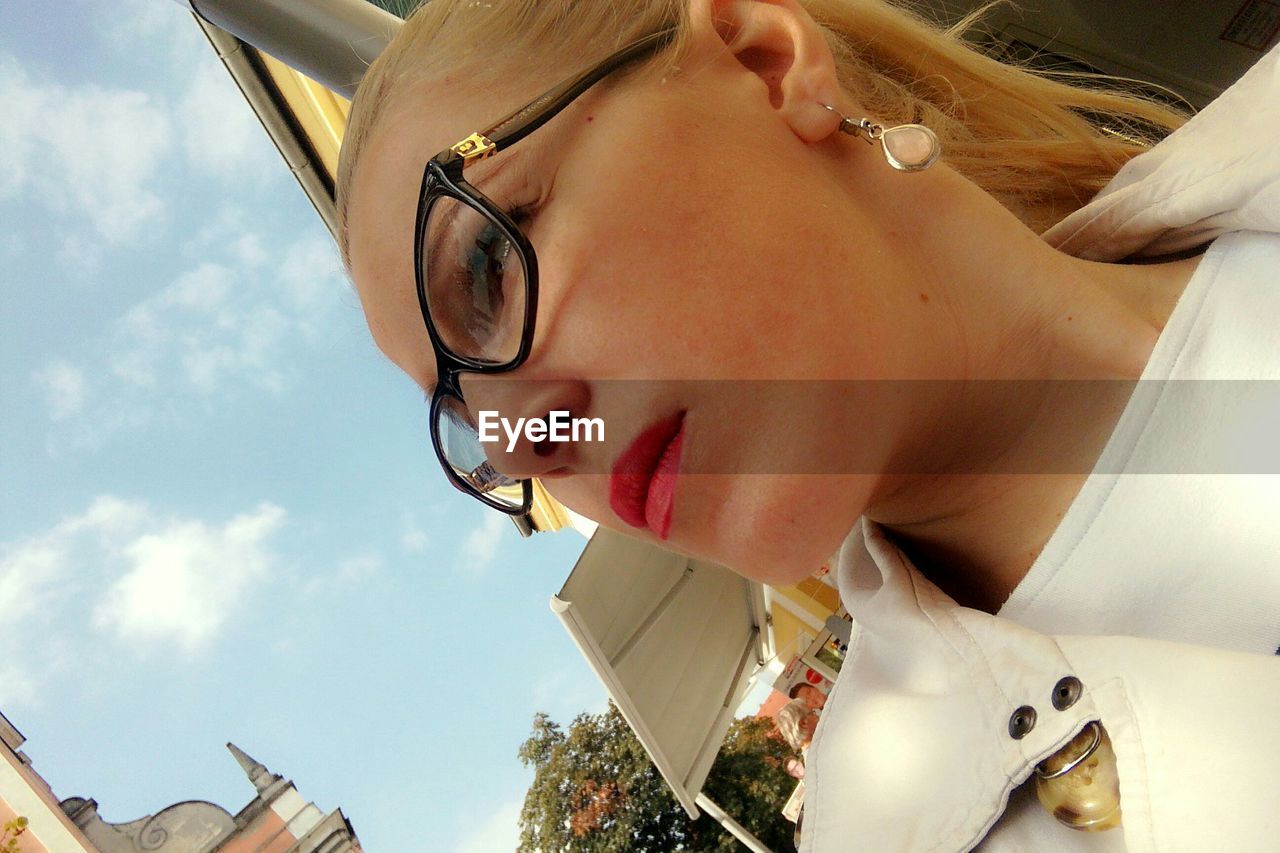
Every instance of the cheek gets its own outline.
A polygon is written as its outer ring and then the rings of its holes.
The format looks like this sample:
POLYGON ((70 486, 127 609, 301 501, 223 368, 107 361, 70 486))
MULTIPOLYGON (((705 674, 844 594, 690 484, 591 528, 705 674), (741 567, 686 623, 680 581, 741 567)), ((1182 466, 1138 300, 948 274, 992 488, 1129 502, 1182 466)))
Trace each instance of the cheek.
POLYGON ((540 267, 539 336, 556 350, 557 368, 589 372, 588 378, 654 377, 671 378, 755 378, 812 374, 814 358, 846 359, 835 349, 818 355, 801 341, 838 338, 821 324, 830 322, 831 311, 814 311, 815 304, 831 305, 831 276, 823 273, 832 261, 808 249, 816 243, 834 243, 803 215, 797 189, 768 177, 743 181, 745 155, 732 153, 678 173, 620 157, 621 166, 591 180, 576 175, 558 177, 556 217, 535 237, 540 267))
MULTIPOLYGON (((812 176, 787 169, 760 170, 777 152, 747 149, 734 138, 697 139, 696 150, 714 152, 703 159, 664 160, 641 128, 611 134, 597 121, 603 148, 575 150, 558 168, 550 204, 530 235, 537 249, 540 275, 538 333, 527 369, 536 374, 584 379, 759 379, 836 377, 860 360, 853 344, 862 338, 839 326, 840 317, 861 316, 854 289, 832 270, 847 263, 839 255, 855 222, 834 213, 839 194, 812 176)), ((650 531, 627 528, 610 510, 608 477, 579 475, 544 482, 551 494, 577 512, 633 536, 728 566, 755 580, 786 585, 810 576, 838 548, 872 493, 869 477, 805 477, 737 474, 680 476, 670 540, 661 544, 650 531)), ((810 457, 825 458, 833 444, 848 443, 849 429, 828 419, 761 423, 755 401, 739 396, 721 406, 704 398, 684 400, 691 412, 706 412, 698 444, 714 457, 703 470, 721 472, 790 471, 760 461, 778 445, 803 446, 810 457)), ((683 138, 667 126, 666 139, 683 138)))

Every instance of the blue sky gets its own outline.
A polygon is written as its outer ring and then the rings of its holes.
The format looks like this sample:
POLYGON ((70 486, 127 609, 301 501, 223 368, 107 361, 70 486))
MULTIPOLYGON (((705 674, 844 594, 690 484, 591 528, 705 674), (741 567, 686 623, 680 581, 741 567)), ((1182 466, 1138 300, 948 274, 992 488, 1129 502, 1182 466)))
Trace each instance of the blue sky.
POLYGON ((209 799, 235 812, 253 791, 222 744, 232 739, 326 810, 342 806, 368 850, 488 851, 514 845, 515 814, 529 778, 514 756, 536 709, 562 719, 603 705, 603 692, 547 607, 585 542, 572 531, 521 540, 509 522, 448 488, 430 451, 421 396, 375 351, 326 231, 200 33, 178 5, 166 0, 90 0, 61 4, 0 3, 0 223, 0 679, 0 707, 29 739, 26 750, 59 796, 94 796, 107 820, 128 821, 186 798, 209 799))

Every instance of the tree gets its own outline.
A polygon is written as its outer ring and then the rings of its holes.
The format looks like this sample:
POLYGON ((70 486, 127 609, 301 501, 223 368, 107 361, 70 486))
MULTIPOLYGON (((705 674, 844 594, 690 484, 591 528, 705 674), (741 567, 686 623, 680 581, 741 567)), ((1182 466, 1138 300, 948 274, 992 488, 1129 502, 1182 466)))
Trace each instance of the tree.
MULTIPOLYGON (((798 756, 777 732, 773 719, 748 717, 738 719, 731 725, 703 789, 707 796, 748 829, 775 853, 793 850, 794 825, 780 814, 797 781, 785 771, 786 760, 798 756)), ((712 820, 704 816, 698 823, 699 827, 713 828, 718 831, 704 833, 706 840, 697 850, 736 853, 741 849, 737 842, 712 820)))
MULTIPOLYGON (((522 851, 545 853, 611 851, 738 851, 740 845, 709 817, 690 822, 617 709, 611 704, 604 714, 579 714, 566 732, 545 713, 536 714, 531 735, 518 750, 522 763, 535 769, 535 778, 527 793, 520 816, 522 851)), ((773 733, 771 721, 745 718, 734 721, 703 790, 777 853, 791 850, 792 825, 779 814, 795 782, 782 769, 793 752, 773 733)))
POLYGON ((0 853, 19 853, 18 839, 26 830, 28 826, 28 818, 19 816, 4 824, 0 833, 0 853))

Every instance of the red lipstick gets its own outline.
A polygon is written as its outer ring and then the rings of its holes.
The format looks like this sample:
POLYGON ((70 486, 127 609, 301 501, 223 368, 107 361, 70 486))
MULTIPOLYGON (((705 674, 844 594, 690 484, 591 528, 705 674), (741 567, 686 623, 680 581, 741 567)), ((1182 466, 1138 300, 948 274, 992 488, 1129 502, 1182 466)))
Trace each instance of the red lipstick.
POLYGON ((684 411, 673 417, 651 425, 641 432, 614 464, 610 478, 610 505, 620 519, 635 527, 648 527, 664 540, 668 538, 681 457, 684 411))

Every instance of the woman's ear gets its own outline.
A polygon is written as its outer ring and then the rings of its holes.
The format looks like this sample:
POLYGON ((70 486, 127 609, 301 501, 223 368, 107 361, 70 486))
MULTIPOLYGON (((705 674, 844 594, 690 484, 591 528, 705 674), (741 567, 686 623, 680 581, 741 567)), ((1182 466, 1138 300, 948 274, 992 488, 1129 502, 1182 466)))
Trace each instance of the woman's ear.
POLYGON ((689 0, 691 25, 695 39, 715 39, 729 51, 742 67, 759 77, 767 87, 771 105, 797 136, 808 142, 815 142, 832 135, 841 120, 823 104, 837 105, 839 94, 834 59, 816 21, 794 0, 689 0))

